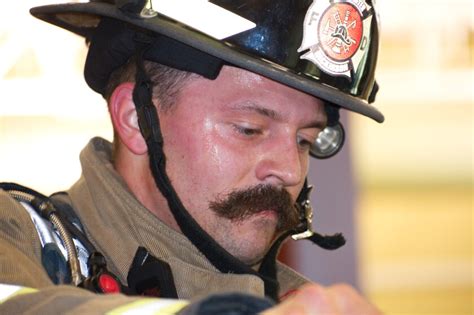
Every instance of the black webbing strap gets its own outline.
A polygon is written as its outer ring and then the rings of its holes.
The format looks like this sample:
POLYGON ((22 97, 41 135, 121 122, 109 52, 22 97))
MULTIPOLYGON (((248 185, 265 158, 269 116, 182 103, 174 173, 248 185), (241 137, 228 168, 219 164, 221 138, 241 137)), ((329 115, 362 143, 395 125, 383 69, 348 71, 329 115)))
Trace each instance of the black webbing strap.
POLYGON ((144 296, 168 298, 178 298, 174 279, 170 265, 166 262, 153 256, 143 247, 139 247, 136 253, 130 268, 127 278, 128 285, 133 294, 144 296))

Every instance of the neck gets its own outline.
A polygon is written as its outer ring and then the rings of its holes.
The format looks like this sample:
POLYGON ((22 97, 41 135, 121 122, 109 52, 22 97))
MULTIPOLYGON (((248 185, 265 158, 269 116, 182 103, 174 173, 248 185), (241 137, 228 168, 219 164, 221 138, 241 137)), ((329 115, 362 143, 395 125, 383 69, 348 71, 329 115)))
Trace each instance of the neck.
POLYGON ((180 231, 179 227, 170 210, 166 200, 156 186, 149 167, 147 154, 138 156, 124 149, 119 149, 115 156, 114 165, 115 169, 121 176, 130 190, 140 203, 167 225, 176 231, 180 231))

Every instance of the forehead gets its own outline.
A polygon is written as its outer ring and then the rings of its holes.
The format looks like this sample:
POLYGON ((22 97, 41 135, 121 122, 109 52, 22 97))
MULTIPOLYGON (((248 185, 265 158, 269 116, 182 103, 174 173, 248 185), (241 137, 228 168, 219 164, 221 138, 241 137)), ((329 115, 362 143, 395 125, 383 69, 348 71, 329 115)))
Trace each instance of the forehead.
POLYGON ((325 121, 326 117, 323 101, 313 96, 249 71, 231 66, 224 66, 218 76, 215 80, 210 80, 203 78, 198 78, 192 81, 184 88, 182 93, 184 97, 198 99, 206 98, 207 102, 200 103, 213 103, 215 109, 222 110, 235 108, 241 105, 247 107, 254 105, 261 108, 266 108, 288 118, 295 117, 307 117, 308 119, 325 121))

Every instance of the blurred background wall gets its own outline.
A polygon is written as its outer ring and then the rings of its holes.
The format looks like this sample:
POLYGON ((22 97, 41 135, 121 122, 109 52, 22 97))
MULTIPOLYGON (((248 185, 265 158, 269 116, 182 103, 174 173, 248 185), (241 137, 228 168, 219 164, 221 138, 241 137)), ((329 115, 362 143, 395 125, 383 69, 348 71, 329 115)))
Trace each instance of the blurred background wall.
MULTIPOLYGON (((369 298, 383 310, 391 314, 473 314, 473 216, 472 209, 473 143, 474 43, 473 2, 468 0, 418 2, 405 0, 393 1, 379 0, 377 4, 382 18, 382 40, 377 77, 381 87, 376 104, 386 116, 386 122, 381 125, 353 114, 345 115, 349 139, 343 153, 332 160, 312 163, 311 178, 317 189, 312 198, 317 211, 315 225, 323 233, 344 232, 351 242, 339 252, 324 252, 309 244, 300 243, 290 250, 292 265, 315 280, 327 283, 347 281, 361 288, 369 298)), ((46 193, 68 188, 81 173, 77 155, 90 137, 98 135, 111 140, 112 133, 106 108, 101 99, 87 88, 82 78, 82 66, 86 51, 83 40, 32 18, 27 12, 30 7, 46 3, 40 0, 25 0, 7 3, 0 12, 0 181, 16 181, 46 193)))
POLYGON ((382 88, 377 101, 387 120, 382 126, 368 123, 351 114, 354 164, 360 192, 356 220, 359 243, 360 280, 362 286, 381 308, 396 313, 453 314, 473 314, 473 220, 472 193, 474 68, 473 63, 474 40, 473 1, 379 1, 382 18, 382 38, 378 79, 382 88))

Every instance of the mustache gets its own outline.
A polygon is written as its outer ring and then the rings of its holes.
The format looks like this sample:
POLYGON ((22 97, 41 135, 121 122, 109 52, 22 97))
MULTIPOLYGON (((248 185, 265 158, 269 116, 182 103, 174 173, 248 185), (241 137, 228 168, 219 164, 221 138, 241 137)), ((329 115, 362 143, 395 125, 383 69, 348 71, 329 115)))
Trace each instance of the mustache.
POLYGON ((241 190, 232 191, 222 198, 218 198, 210 203, 210 209, 215 212, 218 216, 234 221, 241 221, 251 216, 267 210, 275 211, 278 217, 277 231, 280 232, 293 228, 299 224, 299 214, 289 193, 284 189, 280 189, 274 186, 261 184, 256 186, 241 190))

